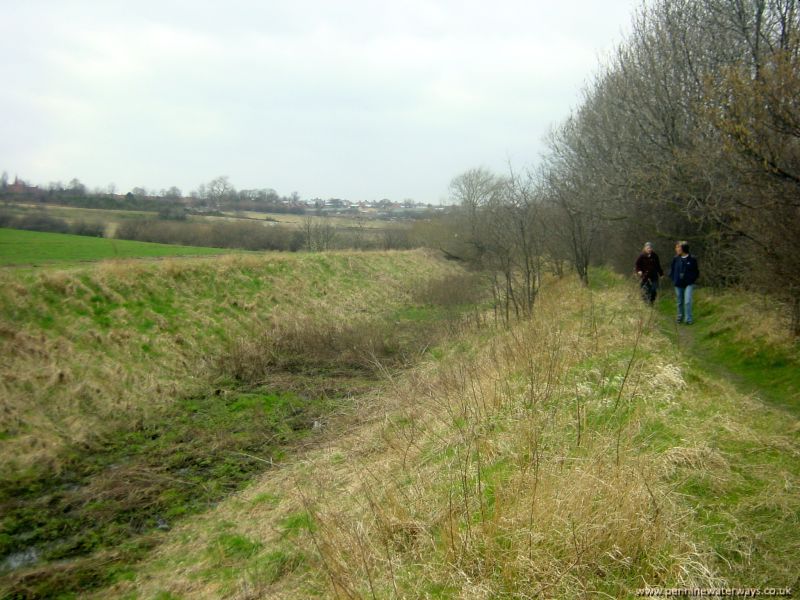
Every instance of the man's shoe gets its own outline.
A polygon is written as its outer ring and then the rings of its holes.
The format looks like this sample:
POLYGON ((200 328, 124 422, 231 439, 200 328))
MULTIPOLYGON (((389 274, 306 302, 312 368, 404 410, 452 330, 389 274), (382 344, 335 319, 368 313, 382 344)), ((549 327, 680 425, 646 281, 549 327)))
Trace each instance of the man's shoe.
POLYGON ((688 325, 692 325, 693 323, 693 321, 686 321, 685 324, 688 325))
POLYGON ((675 319, 677 324, 681 324, 683 320, 683 319, 679 317, 675 319))

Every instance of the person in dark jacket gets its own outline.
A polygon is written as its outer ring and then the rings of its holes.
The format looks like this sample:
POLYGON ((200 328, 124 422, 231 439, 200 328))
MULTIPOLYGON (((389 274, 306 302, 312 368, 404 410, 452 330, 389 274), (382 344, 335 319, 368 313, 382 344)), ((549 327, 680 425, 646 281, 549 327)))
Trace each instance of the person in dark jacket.
POLYGON ((693 293, 695 284, 699 276, 699 267, 696 258, 689 253, 689 244, 685 241, 676 242, 675 251, 676 255, 672 260, 670 268, 670 278, 675 286, 677 305, 677 323, 685 322, 688 326, 693 323, 692 308, 693 293))
POLYGON ((659 279, 664 273, 658 255, 653 251, 653 246, 650 242, 646 242, 641 253, 638 257, 635 263, 635 270, 640 279, 642 294, 643 299, 652 305, 655 301, 657 293, 659 279))

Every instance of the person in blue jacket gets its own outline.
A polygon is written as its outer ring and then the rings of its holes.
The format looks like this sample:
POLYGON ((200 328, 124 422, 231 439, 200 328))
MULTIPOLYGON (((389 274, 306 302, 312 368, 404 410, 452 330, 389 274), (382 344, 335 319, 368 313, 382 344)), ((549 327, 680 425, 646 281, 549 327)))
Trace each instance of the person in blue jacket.
POLYGON ((672 260, 670 268, 670 277, 675 287, 677 303, 677 323, 685 322, 688 326, 693 323, 692 308, 693 291, 699 275, 699 267, 696 258, 689 253, 689 244, 685 241, 676 242, 675 251, 676 255, 672 260))

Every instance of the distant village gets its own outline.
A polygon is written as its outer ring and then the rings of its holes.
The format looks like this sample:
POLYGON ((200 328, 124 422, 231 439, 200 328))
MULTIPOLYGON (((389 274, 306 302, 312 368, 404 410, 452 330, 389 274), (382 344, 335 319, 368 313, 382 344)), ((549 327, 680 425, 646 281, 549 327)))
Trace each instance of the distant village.
POLYGON ((75 178, 67 184, 55 183, 45 187, 29 184, 16 176, 12 183, 4 173, 0 183, 0 197, 4 202, 54 204, 66 205, 75 207, 164 212, 168 208, 203 214, 216 214, 230 212, 246 212, 312 214, 322 216, 362 216, 366 218, 399 219, 412 219, 446 211, 448 206, 419 202, 409 199, 398 201, 387 199, 354 201, 336 198, 321 198, 303 199, 296 193, 283 197, 271 188, 237 190, 223 177, 217 178, 184 196, 176 186, 158 192, 137 187, 124 194, 117 193, 113 186, 103 189, 89 190, 75 178))
POLYGON ((299 200, 298 205, 306 210, 304 211, 328 214, 358 214, 378 216, 399 216, 432 211, 442 211, 447 207, 406 200, 399 202, 383 199, 375 201, 361 201, 357 202, 341 199, 324 199, 317 198, 309 200, 299 200))

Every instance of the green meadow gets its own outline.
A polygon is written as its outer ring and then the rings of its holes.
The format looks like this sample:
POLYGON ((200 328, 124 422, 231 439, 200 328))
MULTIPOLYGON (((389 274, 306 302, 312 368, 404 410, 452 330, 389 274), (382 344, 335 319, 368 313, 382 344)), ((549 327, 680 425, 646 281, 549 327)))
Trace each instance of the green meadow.
POLYGON ((221 254, 229 251, 223 249, 172 245, 61 234, 0 228, 0 265, 34 265, 50 263, 93 261, 108 259, 142 258, 221 254))

